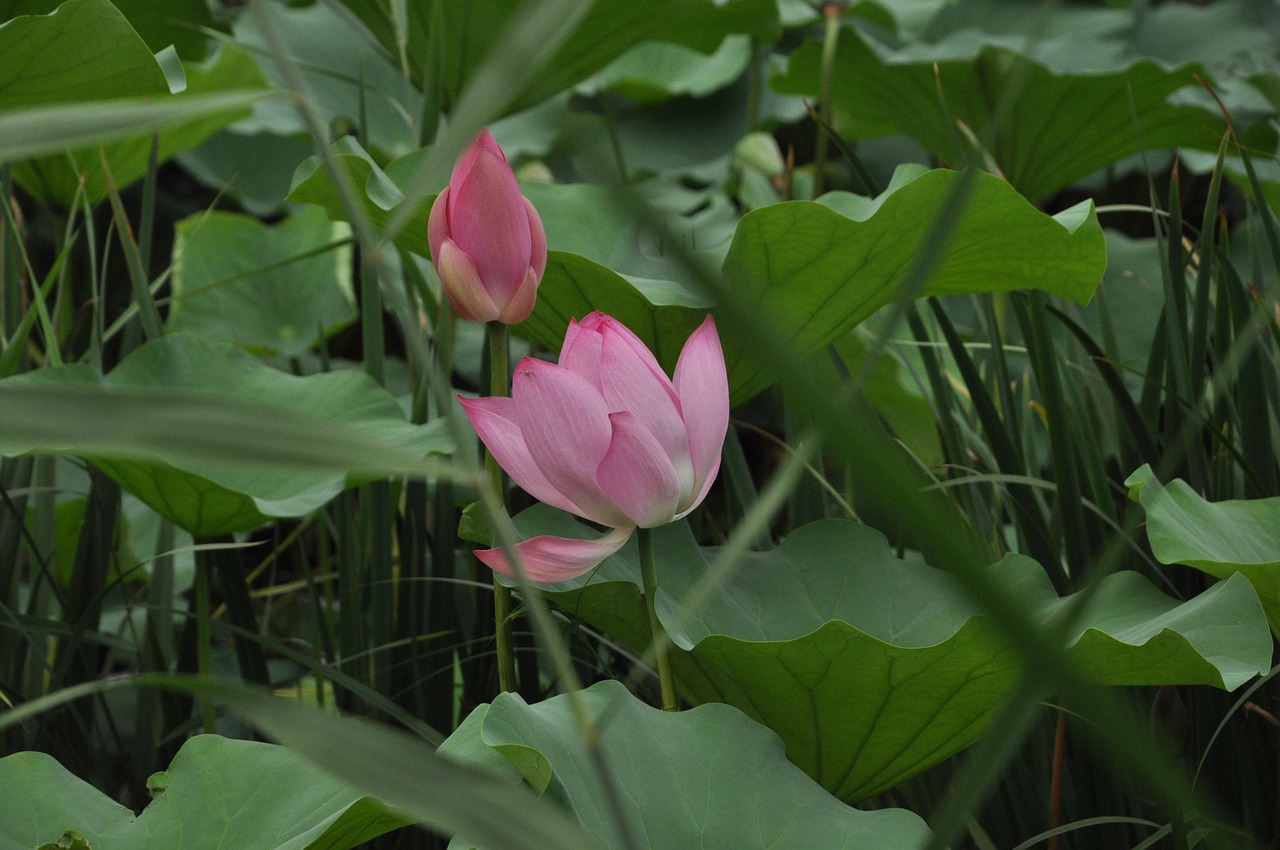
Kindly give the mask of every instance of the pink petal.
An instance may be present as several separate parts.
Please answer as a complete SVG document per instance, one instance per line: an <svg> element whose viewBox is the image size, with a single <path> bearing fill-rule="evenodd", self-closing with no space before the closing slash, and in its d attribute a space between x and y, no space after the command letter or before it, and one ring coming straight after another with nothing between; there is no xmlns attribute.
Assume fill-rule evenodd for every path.
<svg viewBox="0 0 1280 850"><path fill-rule="evenodd" d="M456 313L463 318L475 321L487 322L497 318L499 310L483 284L474 262L452 239L447 238L441 243L435 262L446 293Z"/></svg>
<svg viewBox="0 0 1280 850"><path fill-rule="evenodd" d="M534 537L513 547L529 581L539 583L555 583L576 578L590 571L621 548L634 531L634 527L616 528L597 541L547 536ZM476 550L477 557L493 570L511 576L515 575L504 551L500 549Z"/></svg>
<svg viewBox="0 0 1280 850"><path fill-rule="evenodd" d="M695 475L685 425L674 388L651 354L638 339L618 323L602 325L603 344L600 365L600 381L603 394L611 412L630 411L655 438L678 476L681 492L687 495L693 491ZM636 345L645 353L643 357L638 354Z"/></svg>
<svg viewBox="0 0 1280 850"><path fill-rule="evenodd" d="M474 399L458 398L472 426L499 464L516 483L534 498L565 511L580 514L580 509L550 484L534 462L520 432L514 400L506 397L491 397Z"/></svg>
<svg viewBox="0 0 1280 850"><path fill-rule="evenodd" d="M429 249L434 262L439 256L441 244L448 235L448 229L447 212L450 190L447 186L436 198L430 212L428 224L428 239Z"/></svg>
<svg viewBox="0 0 1280 850"><path fill-rule="evenodd" d="M643 528L651 528L671 522L682 494L681 483L664 448L635 414L625 411L609 414L613 429L613 437L608 452L600 464L596 476L601 488L634 523Z"/></svg>
<svg viewBox="0 0 1280 850"><path fill-rule="evenodd" d="M596 389L600 390L600 364L603 339L600 333L596 329L571 320L565 336L558 361L561 366L583 377Z"/></svg>
<svg viewBox="0 0 1280 850"><path fill-rule="evenodd" d="M506 302L521 283L531 263L532 237L526 201L521 194L514 174L499 151L477 143L467 169L461 160L450 186L448 217L449 236L473 258L481 276L497 301Z"/></svg>
<svg viewBox="0 0 1280 850"><path fill-rule="evenodd" d="M600 332L625 344L655 377L671 385L671 379L667 378L667 374L658 363L658 359L644 342L635 332L612 316L604 316L600 323ZM674 393L671 398L676 398Z"/></svg>
<svg viewBox="0 0 1280 850"><path fill-rule="evenodd" d="M600 491L594 473L608 450L612 437L612 429L604 399L584 378L564 368L533 358L526 358L516 367L512 391L521 431L530 455L552 487L579 507L579 516L613 527L630 525L629 519Z"/></svg>
<svg viewBox="0 0 1280 850"><path fill-rule="evenodd" d="M721 464L721 456L717 454L713 464L702 481L700 489L695 493L693 497L682 510L674 516L673 521L677 521L689 515L702 503L714 482Z"/></svg>
<svg viewBox="0 0 1280 850"><path fill-rule="evenodd" d="M532 203L526 198L522 198L525 204L530 232L531 248L531 253L529 262L539 280L544 276L547 260L547 243L545 231L540 215Z"/></svg>
<svg viewBox="0 0 1280 850"><path fill-rule="evenodd" d="M524 321L531 313L536 305L537 291L540 280L531 266L527 272L525 279L513 294L510 301L502 310L497 320L505 324L514 324Z"/></svg>
<svg viewBox="0 0 1280 850"><path fill-rule="evenodd" d="M492 151L496 151L505 161L505 155L497 144L488 128L482 128L473 140L463 151L456 162L453 171L452 177L462 177L470 170L481 151L487 148Z"/></svg>
<svg viewBox="0 0 1280 850"><path fill-rule="evenodd" d="M503 162L506 162L505 154L487 127L481 129L473 143L473 147L487 149L502 158Z"/></svg>
<svg viewBox="0 0 1280 850"><path fill-rule="evenodd" d="M709 315L703 324L691 334L682 351L675 370L674 387L679 397L695 474L694 492L698 493L691 508L701 501L718 471L722 447L727 430L729 414L729 393L723 352L713 318Z"/></svg>
<svg viewBox="0 0 1280 850"><path fill-rule="evenodd" d="M615 337L626 345L640 362L657 378L669 386L671 382L653 354L642 340L625 325L612 317L596 311L582 321L585 326L598 328L603 335Z"/></svg>
<svg viewBox="0 0 1280 850"><path fill-rule="evenodd" d="M576 319L571 317L561 346L560 355L562 359L566 352L572 349L575 344L580 333L580 324Z"/></svg>

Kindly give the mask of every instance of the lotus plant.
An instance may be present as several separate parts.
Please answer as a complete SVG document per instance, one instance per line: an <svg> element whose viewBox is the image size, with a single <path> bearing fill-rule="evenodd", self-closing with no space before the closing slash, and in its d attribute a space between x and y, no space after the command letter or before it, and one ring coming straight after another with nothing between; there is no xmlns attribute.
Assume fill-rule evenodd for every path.
<svg viewBox="0 0 1280 850"><path fill-rule="evenodd" d="M637 528L648 529L680 519L699 507L716 477L728 424L729 398L724 356L714 322L710 315L687 340L670 379L638 336L613 317L597 312L569 324L558 365L527 356L516 366L511 396L461 400L467 416L487 448L516 483L543 502L613 529L596 541L539 535L514 547L531 581L557 583L583 574L617 551ZM495 571L512 574L502 549L479 550L476 555Z"/></svg>
<svg viewBox="0 0 1280 850"><path fill-rule="evenodd" d="M437 196L428 219L429 248L447 296L456 313L463 318L483 322L518 323L527 318L535 306L537 289L546 267L547 249L545 232L539 215L529 200L522 196L516 178L499 146L487 129L481 132L456 163L448 186Z"/></svg>

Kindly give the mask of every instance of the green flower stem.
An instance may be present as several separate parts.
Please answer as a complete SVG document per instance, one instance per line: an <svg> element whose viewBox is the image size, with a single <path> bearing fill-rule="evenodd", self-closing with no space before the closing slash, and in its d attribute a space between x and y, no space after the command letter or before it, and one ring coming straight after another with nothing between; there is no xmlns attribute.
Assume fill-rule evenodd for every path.
<svg viewBox="0 0 1280 850"><path fill-rule="evenodd" d="M196 571L194 583L195 593L197 644L197 671L202 679L207 680L212 676L212 666L210 645L211 603L210 598L211 566L207 549L197 548L195 561ZM213 734L216 730L216 710L213 699L203 693L199 698L200 711L203 730L206 734Z"/></svg>
<svg viewBox="0 0 1280 850"><path fill-rule="evenodd" d="M670 665L669 654L669 640L657 616L656 607L657 575L650 528L638 528L637 533L645 602L655 653L662 695L662 707L664 711L678 711L678 704L673 675Z"/></svg>
<svg viewBox="0 0 1280 850"><path fill-rule="evenodd" d="M619 175L619 185L626 185L629 181L629 176L625 158L617 128L617 121L610 102L608 93L602 91L599 96L604 122L607 130Z"/></svg>
<svg viewBox="0 0 1280 850"><path fill-rule="evenodd" d="M819 103L818 108L819 114L829 127L833 125L832 105L834 82L834 65L840 30L840 23L844 4L840 2L828 2L824 6L825 27L821 66ZM826 130L819 125L815 142L813 189L813 198L819 196L823 190L829 142Z"/></svg>
<svg viewBox="0 0 1280 850"><path fill-rule="evenodd" d="M500 583L495 575L493 579L495 630L495 638L498 660L500 689L505 692L515 690L515 670L511 623L511 591ZM496 321L488 323L487 328L490 362L490 380L489 395L494 396L506 396L509 392L509 358L506 325ZM505 487L503 471L491 452L486 449L485 464L488 483L505 509Z"/></svg>
<svg viewBox="0 0 1280 850"><path fill-rule="evenodd" d="M759 129L759 120L761 93L763 82L762 64L764 59L759 42L754 36L751 40L748 69L749 83L747 107L748 131L755 131Z"/></svg>

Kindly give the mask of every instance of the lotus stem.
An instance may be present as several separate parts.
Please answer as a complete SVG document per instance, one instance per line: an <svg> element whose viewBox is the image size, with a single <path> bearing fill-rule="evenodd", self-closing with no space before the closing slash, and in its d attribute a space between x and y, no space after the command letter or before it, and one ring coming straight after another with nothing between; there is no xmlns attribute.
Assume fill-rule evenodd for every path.
<svg viewBox="0 0 1280 850"><path fill-rule="evenodd" d="M668 649L670 644L656 611L657 574L650 529L640 528L637 533L645 603L654 647L661 689L663 710L674 712L679 710L673 675L670 665Z"/></svg>
<svg viewBox="0 0 1280 850"><path fill-rule="evenodd" d="M496 573L493 578L495 639L498 662L500 690L504 692L514 691L516 681L511 622L511 591L499 582ZM509 391L509 362L507 336L507 326L497 321L487 323L487 335L490 359L490 395L505 396ZM492 453L486 449L485 466L489 485L505 510L505 488L503 470Z"/></svg>
<svg viewBox="0 0 1280 850"><path fill-rule="evenodd" d="M823 8L825 26L821 65L820 88L818 112L829 127L833 125L833 112L834 66L844 4L840 2L827 2ZM812 194L814 198L821 195L824 187L829 143L826 129L819 125L815 142L814 173Z"/></svg>

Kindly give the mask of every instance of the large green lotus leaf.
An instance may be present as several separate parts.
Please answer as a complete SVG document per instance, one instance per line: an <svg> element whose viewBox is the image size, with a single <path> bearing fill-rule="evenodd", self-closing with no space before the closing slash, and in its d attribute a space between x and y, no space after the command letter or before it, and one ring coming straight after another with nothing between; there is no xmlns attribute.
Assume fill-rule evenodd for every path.
<svg viewBox="0 0 1280 850"><path fill-rule="evenodd" d="M1260 110L1256 92L1239 82L1240 71L1265 67L1275 58L1279 44L1266 9L1248 0L1223 0L1204 8L1170 4L1137 13L1132 9L1107 9L1065 5L1045 9L993 0L959 0L942 8L920 37L879 55L896 64L957 60L970 61L984 49L995 48L1026 56L1053 74L1084 77L1128 73L1136 60L1154 60L1168 68L1190 62L1201 63L1215 74L1214 90L1239 127L1246 127L1270 110ZM1184 105L1195 103L1214 113L1219 108L1207 91L1193 86L1172 96L1169 101ZM1274 145L1274 135L1259 125L1248 132L1272 139L1267 147Z"/></svg>
<svg viewBox="0 0 1280 850"><path fill-rule="evenodd" d="M592 260L575 253L549 251L547 267L534 311L524 322L513 327L517 333L531 338L550 350L559 351L570 319L581 319L593 311L599 310L621 321L645 342L669 372L673 369L681 349L690 334L705 318L709 307L697 305L700 299L669 282L627 278Z"/></svg>
<svg viewBox="0 0 1280 850"><path fill-rule="evenodd" d="M560 807L501 777L436 752L441 735L413 718L405 719L417 735L353 717L343 717L235 683L189 677L151 677L152 681L208 697L228 707L317 767L446 835L469 834L489 846L521 850L587 850L597 846Z"/></svg>
<svg viewBox="0 0 1280 850"><path fill-rule="evenodd" d="M902 166L885 193L872 200L847 193L831 193L814 202L799 201L772 205L744 215L724 263L734 297L749 299L799 353L811 353L832 342L899 295L933 218L962 176L959 172ZM1106 264L1105 241L1092 202L1085 201L1052 217L1039 211L1004 181L986 173L976 175L972 194L921 295L942 295L1041 289L1085 304L1101 279ZM756 340L724 337L733 400L741 402L768 386L776 375L759 355Z"/></svg>
<svg viewBox="0 0 1280 850"><path fill-rule="evenodd" d="M208 65L185 64L186 88L179 94L170 94L159 65L132 29L112 53L96 58L89 67L129 68L139 79L110 87L94 85L58 87L41 100L43 88L23 78L10 91L31 91L40 105L76 103L146 95L160 108L171 104L177 111L208 98L209 106L167 122L158 130L157 163L163 163L178 152L195 146L217 131L250 112L243 95L265 91L265 80L252 58L242 50L224 47ZM14 163L14 177L39 201L67 207L75 200L83 179L83 191L92 204L106 197L107 188L99 146L94 145ZM101 3L109 12L96 5L99 0L70 0L54 16L16 19L11 25L24 21L43 22L47 29L73 4L92 4L76 6L84 30L63 31L62 39L48 46L54 52L40 61L54 65L48 76L59 80L64 73L56 69L58 62L80 68L66 59L86 49L78 41L84 40L101 50L97 27L128 29L128 24L109 3ZM122 188L146 175L152 146L152 130L134 128L131 134L102 145L113 184ZM228 102L219 106L220 97L228 97ZM8 29L8 25L0 31L0 40Z"/></svg>
<svg viewBox="0 0 1280 850"><path fill-rule="evenodd" d="M236 124L212 135L197 147L177 154L175 158L187 172L206 185L236 200L242 209L261 218L272 218L281 213L296 167L315 152L310 138L302 135L284 136L265 131L240 132Z"/></svg>
<svg viewBox="0 0 1280 850"><path fill-rule="evenodd" d="M253 497L221 485L201 476L172 465L103 458L94 456L93 463L123 487L165 517L195 536L211 536L229 534L258 528L270 520L266 504L260 509Z"/></svg>
<svg viewBox="0 0 1280 850"><path fill-rule="evenodd" d="M301 9L285 3L264 4L255 14L238 16L231 28L236 42L264 58L261 67L276 88L290 89L290 76L274 56L281 51L293 64L292 73L303 82L318 116L328 127L355 126L373 150L404 154L419 146L415 122L422 113L422 96L401 73L392 57L372 45L364 28L335 4L321 2ZM250 124L280 134L306 133L308 128L294 104L284 99L259 106Z"/></svg>
<svg viewBox="0 0 1280 850"><path fill-rule="evenodd" d="M41 843L56 841L68 827L92 839L96 848L98 836L132 826L134 814L69 772L48 754L35 752L18 752L0 759L0 850L31 850Z"/></svg>
<svg viewBox="0 0 1280 850"><path fill-rule="evenodd" d="M644 341L668 370L672 369L689 334L703 321L711 304L679 283L689 275L681 267L676 253L666 249L665 239L679 240L705 267L712 268L720 262L727 244L698 223L674 217L667 232L658 232L651 219L660 215L636 194L604 186L531 184L523 189L538 209L546 230L550 250L547 267L533 314L515 330L558 352L571 318L580 319L597 309L622 321Z"/></svg>
<svg viewBox="0 0 1280 850"><path fill-rule="evenodd" d="M577 694L590 716L605 718L594 758L585 743L568 696L561 695L531 706L511 692L476 710L480 720L466 723L444 746L459 755L481 744L508 757L538 790L554 785L556 797L564 801L585 829L608 847L637 846L683 848L711 846L741 848L871 848L890 850L922 847L930 832L918 815L902 809L860 811L839 802L787 761L779 738L731 706L711 704L678 713L664 712L640 702L617 681L604 681ZM622 818L617 815L596 767L600 765L625 806ZM629 843L618 833L625 828L631 837Z"/></svg>
<svg viewBox="0 0 1280 850"><path fill-rule="evenodd" d="M0 381L0 394L67 389L83 394L85 410L78 430L74 421L59 429L0 430L0 454L47 452L83 455L98 460L105 471L158 512L197 536L254 529L270 516L303 516L341 491L348 479L347 470L371 471L374 467L413 469L414 458L452 450L443 420L423 427L409 423L395 400L362 372L346 371L298 377L270 368L235 345L194 334L171 334L139 347L103 379L82 365L45 369ZM113 450L112 431L129 425L103 416L104 406L117 397L127 401L136 396L151 408L141 408L133 431L146 445L145 459L124 440L124 451ZM206 421L191 420L206 405ZM230 416L219 422L224 407Z"/></svg>
<svg viewBox="0 0 1280 850"><path fill-rule="evenodd" d="M761 97L756 106L762 125L793 124L807 115L801 99L753 89L745 74L724 87L705 96L672 98L662 103L643 103L615 97L608 101L610 121L606 123L596 111L582 109L582 95L560 95L543 104L490 125L494 135L512 160L527 158L549 160L556 174L575 174L577 182L616 185L620 183L635 191L658 185L669 194L686 196L685 210L727 199L722 190L735 149L747 131L743 118L754 92ZM627 180L620 180L620 169L625 167Z"/></svg>
<svg viewBox="0 0 1280 850"><path fill-rule="evenodd" d="M306 8L295 8L290 4L274 3L261 6L258 14L237 16L232 30L237 42L259 53L264 71L277 87L287 89L290 83L281 65L273 60L263 23L295 64L293 70L305 84L320 117L337 137L334 151L363 150L353 136L338 131L345 127L359 127L360 133L380 155L408 154L418 145L416 131L409 116L422 115L422 97L401 74L393 62L371 43L361 24L334 4L318 3ZM268 217L281 207L298 167L311 156L308 173L319 164L307 127L294 104L282 99L256 103L253 115L178 156L184 167L205 183L238 199L248 213ZM335 193L333 211L342 210Z"/></svg>
<svg viewBox="0 0 1280 850"><path fill-rule="evenodd" d="M170 0L160 5L151 0L112 0L114 4L154 54L171 45L182 59L198 61L204 58L209 38L200 28L211 28L216 25L206 0ZM0 21L23 15L40 15L52 13L63 0L0 0Z"/></svg>
<svg viewBox="0 0 1280 850"><path fill-rule="evenodd" d="M338 164L345 170L366 218L375 229L381 230L405 200L401 185L408 182L417 166L429 151L424 149L397 159L384 171L355 138L345 137L334 143L332 153ZM291 188L286 199L293 203L309 203L321 206L332 220L350 222L350 215L333 180L318 156L312 156L301 163L295 171ZM395 245L429 259L428 222L434 196L429 196L418 206L406 225L396 236ZM391 173L402 177L402 184L392 180Z"/></svg>
<svg viewBox="0 0 1280 850"><path fill-rule="evenodd" d="M1140 53L1170 63L1197 61L1230 71L1270 66L1274 68L1280 56L1280 42L1275 25L1275 9L1264 4L1256 4L1243 0L1221 0L1204 6L1177 4L1163 4L1139 15L1134 35L1134 49Z"/></svg>
<svg viewBox="0 0 1280 850"><path fill-rule="evenodd" d="M932 153L949 162L969 162L973 148L956 126L959 122L987 145L986 150L1009 183L1036 202L1117 160L1146 149L1180 146L1216 150L1223 131L1220 119L1202 108L1170 102L1170 94L1196 84L1195 74L1205 72L1194 65L1170 69L1151 61L1137 61L1122 70L1103 72L1056 71L1005 48L987 45L964 57L898 56L870 45L851 29L842 30L836 54L834 97L837 130L856 139L907 133ZM778 91L817 97L822 45L809 40L792 55L786 72L771 82Z"/></svg>
<svg viewBox="0 0 1280 850"><path fill-rule="evenodd" d="M296 356L310 349L320 335L332 333L351 323L357 316L350 278L351 252L349 245L334 245L350 236L347 226L331 223L320 209L307 208L270 227L249 216L224 212L199 213L178 222L173 251L172 280L174 294L166 327L176 331L193 331L237 343L257 353Z"/></svg>
<svg viewBox="0 0 1280 850"><path fill-rule="evenodd" d="M716 50L726 35L742 33L768 43L777 34L778 20L774 0L632 0L624 4L596 2L568 38L541 69L521 83L523 87L508 110L512 112L539 103L589 77L635 46L647 42L678 44L708 54ZM398 32L394 16L382 0L342 0L368 27L392 56L403 55L417 84L435 85L450 100L482 64L511 15L521 6L520 0L477 0L464 4L441 0L426 0L405 5L405 27ZM446 36L431 39L433 21ZM434 60L429 76L423 63Z"/></svg>
<svg viewBox="0 0 1280 850"><path fill-rule="evenodd" d="M1247 578L1259 595L1273 631L1280 636L1280 497L1246 500L1205 501L1184 480L1176 479L1163 485L1149 465L1144 464L1125 481L1130 497L1139 502L1146 513L1148 538L1154 555L1161 563L1187 565L1219 578L1228 578L1238 573Z"/></svg>
<svg viewBox="0 0 1280 850"><path fill-rule="evenodd" d="M1026 53L1056 71L1117 70L1127 64L1122 54L1131 38L1136 16L1132 10L1069 5L1041 8L992 0L949 0L934 11L925 27L898 46L895 56L931 60L968 59L985 46L995 46Z"/></svg>
<svg viewBox="0 0 1280 850"><path fill-rule="evenodd" d="M626 190L591 184L568 184L528 183L521 189L536 207L546 229L549 249L578 254L627 277L638 279L680 281L689 276L684 262L691 261L708 273L718 268L732 236L737 220L709 210L709 215L682 217L669 199L645 194L644 186Z"/></svg>
<svg viewBox="0 0 1280 850"><path fill-rule="evenodd" d="M39 844L57 841L67 829L82 834L94 850L198 850L231 847L244 850L345 850L411 822L407 819L323 772L287 748L203 734L184 743L168 770L151 778L152 801L138 817L63 768L54 758L42 753L20 752L0 760L0 850L31 850Z"/></svg>
<svg viewBox="0 0 1280 850"><path fill-rule="evenodd" d="M652 42L636 46L574 89L580 93L591 94L605 91L621 95L642 103L660 102L677 96L702 97L731 83L743 73L751 56L751 42L746 36L727 37L717 50L709 56L681 45Z"/></svg>
<svg viewBox="0 0 1280 850"><path fill-rule="evenodd" d="M897 55L920 59L968 58L984 46L992 45L1025 52L1055 71L1112 71L1125 69L1135 58L1150 58L1172 65L1192 61L1232 71L1257 67L1276 57L1278 47L1272 8L1245 0L1222 0L1208 5L1164 4L1143 10L1080 4L1060 4L1050 8L991 0L951 0L936 11L921 32L897 51Z"/></svg>
<svg viewBox="0 0 1280 850"><path fill-rule="evenodd" d="M118 10L107 0L68 0L49 14L35 14L27 8L8 9L18 15L0 26L0 53L6 60L0 67L0 109L100 99L169 94L166 76L151 51Z"/></svg>
<svg viewBox="0 0 1280 850"><path fill-rule="evenodd" d="M871 528L847 521L826 520L798 528L773 551L748 553L720 590L698 612L685 612L679 603L705 575L716 549L699 549L685 524L672 524L653 533L659 573L658 613L677 647L672 660L683 695L694 702L727 701L775 731L784 740L789 758L842 800L853 801L887 789L966 747L976 739L1019 674L1017 653L951 574L896 557L886 538ZM1164 596L1138 574L1120 573L1105 579L1067 637L1065 649L1101 683L1134 685L1205 684L1230 690L1270 666L1271 641L1256 594L1244 579L1225 581L1185 604ZM561 608L640 650L649 642L636 548L632 542L589 576L549 587L548 594ZM1057 597L1041 566L1024 556L1010 555L990 567L995 578L1020 596L1026 609L1047 625L1060 619L1071 600ZM516 520L525 535L599 536L563 513L537 505Z"/></svg>

